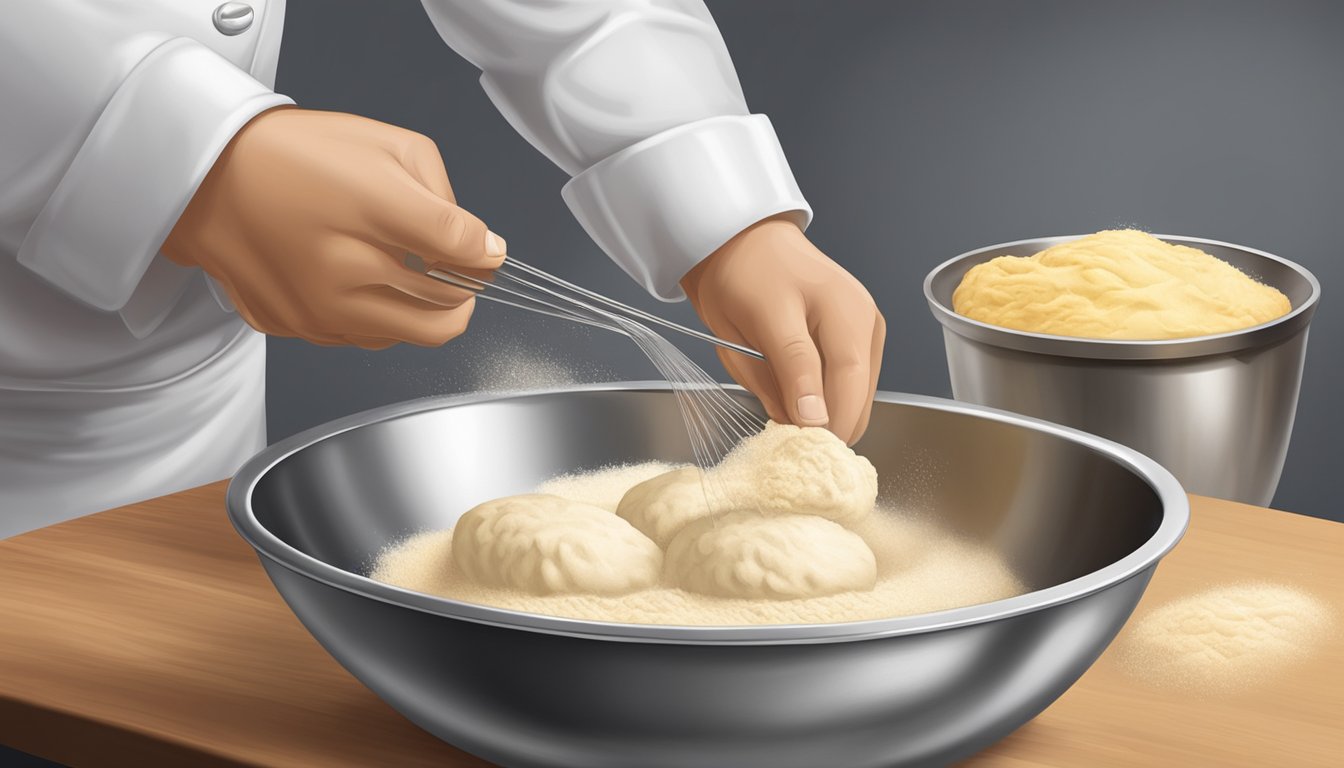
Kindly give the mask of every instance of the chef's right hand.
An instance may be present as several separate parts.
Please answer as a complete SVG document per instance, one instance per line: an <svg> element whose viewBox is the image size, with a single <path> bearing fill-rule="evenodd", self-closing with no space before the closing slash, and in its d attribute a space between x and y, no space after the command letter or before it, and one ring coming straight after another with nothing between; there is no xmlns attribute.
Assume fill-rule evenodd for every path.
<svg viewBox="0 0 1344 768"><path fill-rule="evenodd" d="M476 217L458 206L435 143L423 135L354 115L280 107L258 115L239 132L217 160L163 245L162 253L179 264L201 267L222 285L245 320L256 329L272 335L299 337L320 344L349 344L378 349L403 341L426 346L441 345L464 331L475 303L472 294L404 267L406 253L414 253L426 264L489 271L502 263L507 245Z"/></svg>

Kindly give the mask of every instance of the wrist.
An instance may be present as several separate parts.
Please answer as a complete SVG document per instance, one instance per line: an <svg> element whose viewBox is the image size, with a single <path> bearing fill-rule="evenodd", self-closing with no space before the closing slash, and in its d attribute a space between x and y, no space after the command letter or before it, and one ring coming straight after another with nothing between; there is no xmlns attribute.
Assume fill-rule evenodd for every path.
<svg viewBox="0 0 1344 768"><path fill-rule="evenodd" d="M246 138L259 133L280 114L299 109L292 105L280 105L257 114L236 132L220 153L190 199L160 248L160 252L171 261L183 266L200 267L207 224L219 216L218 211L224 197L225 179L238 159L240 148Z"/></svg>
<svg viewBox="0 0 1344 768"><path fill-rule="evenodd" d="M803 236L803 230L799 227L794 212L787 212L765 218L744 229L702 260L681 279L680 285L692 302L697 298L701 281L708 272L719 270L741 253L755 250L759 247L768 249L771 242Z"/></svg>

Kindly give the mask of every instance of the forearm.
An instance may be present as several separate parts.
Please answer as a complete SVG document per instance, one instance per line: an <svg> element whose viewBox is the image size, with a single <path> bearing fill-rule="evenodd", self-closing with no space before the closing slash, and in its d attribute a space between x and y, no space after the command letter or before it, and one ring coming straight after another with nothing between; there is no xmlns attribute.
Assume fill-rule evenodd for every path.
<svg viewBox="0 0 1344 768"><path fill-rule="evenodd" d="M440 33L454 49L483 70L482 83L493 102L525 138L574 177L564 190L565 201L595 241L624 269L661 299L680 298L679 279L702 259L744 228L768 216L786 213L804 227L812 214L795 183L768 118L750 115L727 49L707 9L700 1L656 5L632 1L538 3L515 0L423 0Z"/></svg>
<svg viewBox="0 0 1344 768"><path fill-rule="evenodd" d="M289 100L276 94L206 46L172 32L141 28L115 14L91 14L83 2L47 0L24 7L23 23L0 26L0 92L9 124L0 143L0 181L7 191L3 198L4 237L18 243L18 261L75 299L99 309L120 312L133 334L147 333L170 308L183 284L173 265L154 259L159 246L220 150L239 127L258 112Z"/></svg>

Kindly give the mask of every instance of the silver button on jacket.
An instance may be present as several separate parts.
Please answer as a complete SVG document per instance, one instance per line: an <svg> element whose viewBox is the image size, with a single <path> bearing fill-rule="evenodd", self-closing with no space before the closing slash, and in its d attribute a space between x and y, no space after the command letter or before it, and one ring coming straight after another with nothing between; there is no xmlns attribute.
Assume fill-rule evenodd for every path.
<svg viewBox="0 0 1344 768"><path fill-rule="evenodd" d="M227 2L218 6L213 13L212 19L215 27L222 34L231 36L240 34L248 29L252 25L255 14L251 6L245 3L237 2Z"/></svg>

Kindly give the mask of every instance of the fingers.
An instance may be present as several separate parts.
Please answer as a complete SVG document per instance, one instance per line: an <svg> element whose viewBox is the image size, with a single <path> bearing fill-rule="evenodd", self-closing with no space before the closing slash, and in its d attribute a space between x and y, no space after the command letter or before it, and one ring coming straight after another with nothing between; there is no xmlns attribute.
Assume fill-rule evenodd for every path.
<svg viewBox="0 0 1344 768"><path fill-rule="evenodd" d="M718 354L719 358L732 378L754 394L761 403L769 418L778 423L789 423L789 418L781 403L781 397L768 366L764 363L731 350L719 349ZM746 343L740 336L735 339L723 336L739 343Z"/></svg>
<svg viewBox="0 0 1344 768"><path fill-rule="evenodd" d="M733 380L740 384L757 397L770 419L778 423L788 423L788 417L780 402L780 397L769 368L765 363L731 350L721 348L716 351L719 359ZM696 300L694 292L688 290L688 296L695 310L713 333L729 341L749 346L754 344L729 320L716 312L710 311Z"/></svg>
<svg viewBox="0 0 1344 768"><path fill-rule="evenodd" d="M389 258L381 278L384 283L416 299L445 308L452 308L460 306L474 296L473 292L430 277L397 264Z"/></svg>
<svg viewBox="0 0 1344 768"><path fill-rule="evenodd" d="M409 136L402 152L400 161L414 179L439 197L455 204L456 198L447 174L444 162L435 142L422 134L409 132Z"/></svg>
<svg viewBox="0 0 1344 768"><path fill-rule="evenodd" d="M397 340L353 335L343 337L343 341L347 344L359 347L363 349L378 351L392 347L398 343Z"/></svg>
<svg viewBox="0 0 1344 768"><path fill-rule="evenodd" d="M458 266L493 269L508 247L503 239L488 230L482 221L456 205L456 197L437 146L434 141L420 134L409 132L397 159L413 181L437 199L429 199L413 190L409 191L426 209L413 215L424 217L425 222L432 222L434 216L439 218L438 224L422 223L409 235L422 244L414 246L397 241L408 238L406 234L393 239L393 244L411 250L430 263L447 262ZM431 226L430 232L420 231ZM408 225L403 223L398 232Z"/></svg>
<svg viewBox="0 0 1344 768"><path fill-rule="evenodd" d="M462 334L467 328L475 303L473 296L454 308L425 303L388 287L370 287L349 293L345 300L347 304L342 324L350 329L343 335L349 339L361 338L376 345L383 340L404 341L421 346L434 347L440 346Z"/></svg>
<svg viewBox="0 0 1344 768"><path fill-rule="evenodd" d="M812 333L807 332L809 323L794 309L777 309L769 314L769 325L747 335L727 320L718 317L710 326L724 339L757 346L766 355L768 364L729 350L719 350L719 358L732 377L756 395L773 421L811 426L826 426L849 445L861 438L870 420L885 341L885 322L879 312L856 312L849 308L827 312ZM797 401L811 392L822 396L828 420L824 425L805 419ZM802 343L801 337L806 337L812 349Z"/></svg>
<svg viewBox="0 0 1344 768"><path fill-rule="evenodd" d="M867 429L870 419L873 406L873 400L879 384L879 378L883 356L886 336L886 325L885 320L879 311L877 316L870 348L870 383L865 407L850 441L851 445L861 439Z"/></svg>
<svg viewBox="0 0 1344 768"><path fill-rule="evenodd" d="M803 308L800 304L786 304L769 313L760 313L760 326L747 332L747 336L758 344L758 348L765 356L780 397L781 404L789 422L802 426L826 426L831 420L823 390L824 382L821 356L811 335Z"/></svg>
<svg viewBox="0 0 1344 768"><path fill-rule="evenodd" d="M345 343L344 339L336 335L311 331L300 331L296 329L293 316L294 302L280 302L291 311L289 316L283 316L278 312L268 307L265 298L260 301L252 301L253 296L238 290L232 280L222 273L213 276L224 288L239 315L255 330L271 336L291 338L301 338L312 343L324 346L335 346Z"/></svg>
<svg viewBox="0 0 1344 768"><path fill-rule="evenodd" d="M324 244L312 260L316 266L298 283L249 277L254 288L244 292L237 291L228 277L219 276L244 318L254 327L271 335L298 337L320 345L353 345L369 349L383 349L401 341L427 346L439 346L464 332L474 306L474 294L415 272L401 265L393 256L375 246L353 239Z"/></svg>
<svg viewBox="0 0 1344 768"><path fill-rule="evenodd" d="M872 389L875 385L872 356L876 314L857 316L849 307L828 312L818 323L817 339L824 364L824 387L826 403L831 418L828 428L847 443L853 443L861 433L859 426L861 421L865 422L872 403Z"/></svg>
<svg viewBox="0 0 1344 768"><path fill-rule="evenodd" d="M389 184L382 209L372 214L376 235L391 250L400 249L414 253L430 264L443 263L461 267L491 269L498 267L505 255L507 246L504 240L490 231L480 219L407 176L403 182Z"/></svg>

